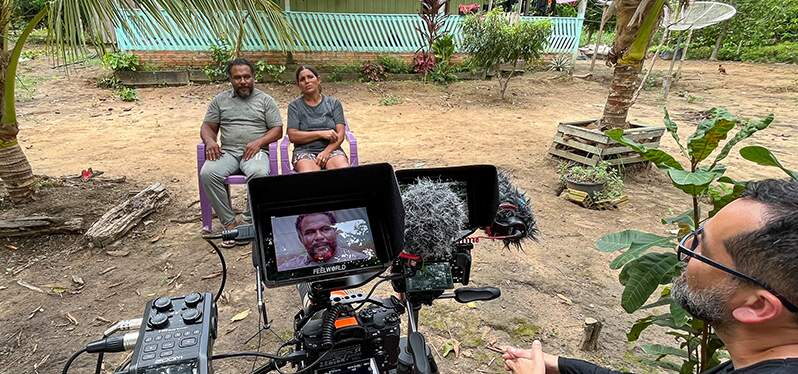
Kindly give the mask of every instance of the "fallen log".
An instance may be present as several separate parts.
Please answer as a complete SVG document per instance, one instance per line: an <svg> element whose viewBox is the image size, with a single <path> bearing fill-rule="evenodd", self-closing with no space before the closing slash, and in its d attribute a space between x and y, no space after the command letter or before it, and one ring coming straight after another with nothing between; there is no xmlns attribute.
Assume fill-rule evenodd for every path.
<svg viewBox="0 0 798 374"><path fill-rule="evenodd" d="M82 218L76 217L69 218L46 216L32 216L28 217L23 217L0 220L0 237L19 237L26 236L71 233L76 233L82 231L83 222Z"/></svg>
<svg viewBox="0 0 798 374"><path fill-rule="evenodd" d="M118 205L112 208L96 221L86 232L85 236L94 246L101 247L112 243L124 235L144 218L169 202L169 197L165 187L159 183L156 182L129 199Z"/></svg>

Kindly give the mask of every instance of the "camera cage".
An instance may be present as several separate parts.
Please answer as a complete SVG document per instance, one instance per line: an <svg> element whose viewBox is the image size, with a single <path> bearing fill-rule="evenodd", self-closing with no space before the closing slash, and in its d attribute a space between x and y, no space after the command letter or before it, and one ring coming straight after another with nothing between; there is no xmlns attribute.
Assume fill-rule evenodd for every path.
<svg viewBox="0 0 798 374"><path fill-rule="evenodd" d="M276 287L306 282L315 282L329 280L330 287L346 288L355 287L366 282L387 268L403 248L404 211L394 170L388 163L381 163L362 166L316 172L254 178L248 182L248 194L255 232L252 256L254 265L266 287ZM278 219L304 214L320 213L363 208L367 216L368 230L373 240L373 254L364 259L357 259L290 269L279 269L276 250L278 241L275 236L273 224Z"/></svg>

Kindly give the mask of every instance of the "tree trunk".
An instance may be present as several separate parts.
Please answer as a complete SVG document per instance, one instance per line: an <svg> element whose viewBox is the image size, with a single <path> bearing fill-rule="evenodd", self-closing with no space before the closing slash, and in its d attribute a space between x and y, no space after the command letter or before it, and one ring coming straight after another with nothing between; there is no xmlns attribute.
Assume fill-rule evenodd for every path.
<svg viewBox="0 0 798 374"><path fill-rule="evenodd" d="M7 140L6 134L3 133L5 129L0 128L0 180L3 181L11 200L15 204L22 204L32 200L34 179L31 167L24 153L18 143L15 135L11 135L11 140Z"/></svg>
<svg viewBox="0 0 798 374"><path fill-rule="evenodd" d="M31 216L29 217L23 217L0 220L0 237L13 237L36 236L66 233L76 233L82 230L83 219L79 217L66 218L64 217L38 216Z"/></svg>
<svg viewBox="0 0 798 374"><path fill-rule="evenodd" d="M709 58L710 61L717 61L717 56L720 48L722 44L723 39L725 36L726 31L725 33L726 28L722 27L716 39L716 41L710 57Z"/></svg>
<svg viewBox="0 0 798 374"><path fill-rule="evenodd" d="M642 65L634 66L619 64L615 66L609 94L604 110L602 122L602 127L609 128L627 128L628 126L626 119L631 106L634 93L637 86L637 81Z"/></svg>
<svg viewBox="0 0 798 374"><path fill-rule="evenodd" d="M159 183L156 182L140 192L135 196L116 206L108 211L101 217L88 229L84 235L93 245L100 247L110 244L125 234L136 225L144 218L169 202L169 197L165 187Z"/></svg>

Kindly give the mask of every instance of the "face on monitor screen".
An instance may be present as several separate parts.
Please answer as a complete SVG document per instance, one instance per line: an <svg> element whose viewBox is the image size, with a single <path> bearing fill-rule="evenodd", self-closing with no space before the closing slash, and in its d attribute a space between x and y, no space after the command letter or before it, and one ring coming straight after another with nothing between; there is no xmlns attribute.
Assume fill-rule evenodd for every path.
<svg viewBox="0 0 798 374"><path fill-rule="evenodd" d="M273 232L276 263L278 272L329 265L354 261L369 260L376 258L374 242L366 208L352 208L313 213L275 217L270 218Z"/></svg>

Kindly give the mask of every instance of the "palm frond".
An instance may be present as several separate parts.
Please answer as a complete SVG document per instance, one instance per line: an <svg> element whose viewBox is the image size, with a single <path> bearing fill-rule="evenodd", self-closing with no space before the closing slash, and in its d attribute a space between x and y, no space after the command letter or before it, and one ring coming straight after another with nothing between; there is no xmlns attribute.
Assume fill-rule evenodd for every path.
<svg viewBox="0 0 798 374"><path fill-rule="evenodd" d="M277 43L283 50L289 49L300 41L298 34L286 20L280 8L270 0L138 0L134 2L123 0L53 0L48 17L48 40L52 54L61 59L67 60L76 58L84 53L87 47L92 46L100 52L104 52L103 35L112 35L115 27L122 28L129 36L132 29L140 30L147 37L159 37L181 33L191 37L205 36L210 32L216 36L233 40L242 28L244 22L251 22L257 38L267 45L270 39Z"/></svg>

